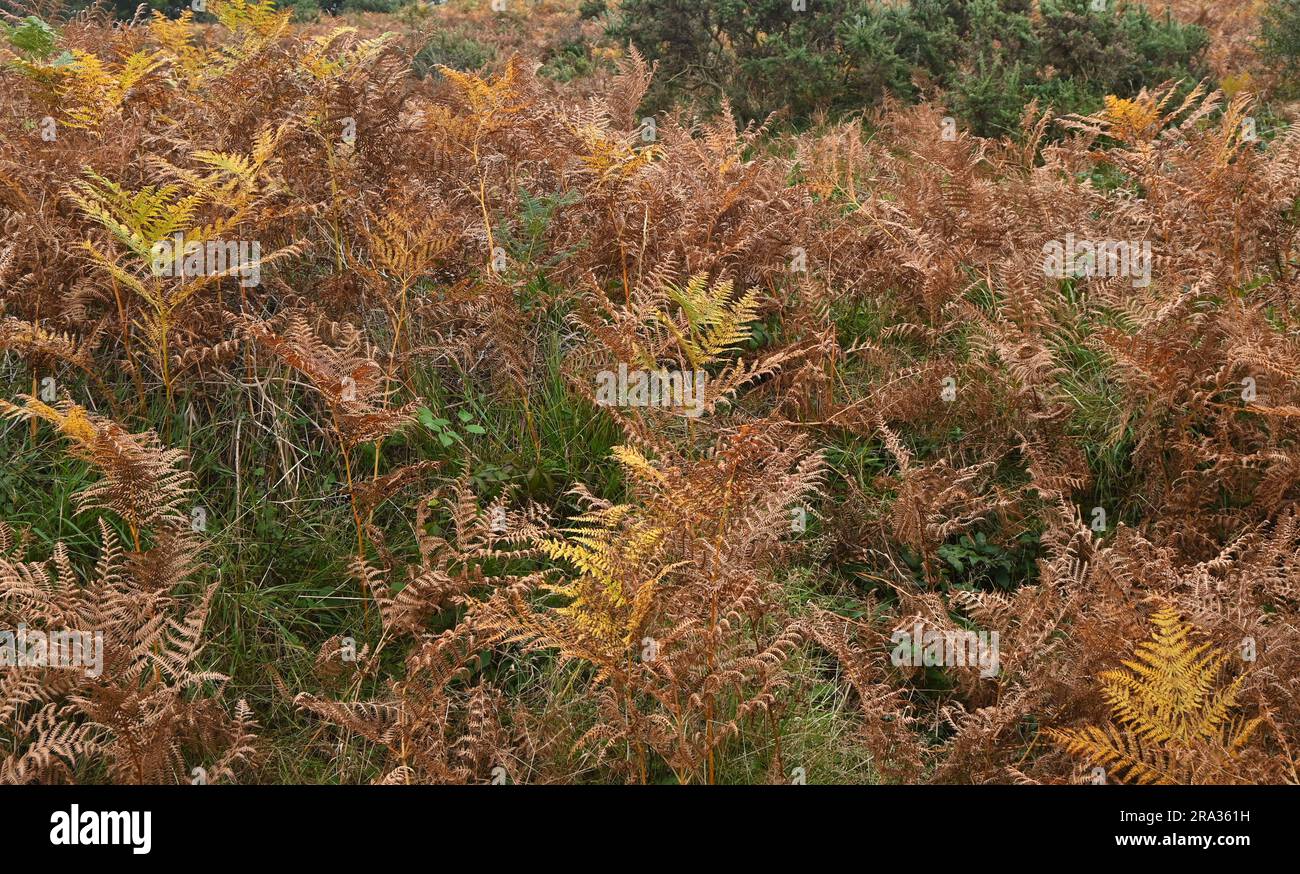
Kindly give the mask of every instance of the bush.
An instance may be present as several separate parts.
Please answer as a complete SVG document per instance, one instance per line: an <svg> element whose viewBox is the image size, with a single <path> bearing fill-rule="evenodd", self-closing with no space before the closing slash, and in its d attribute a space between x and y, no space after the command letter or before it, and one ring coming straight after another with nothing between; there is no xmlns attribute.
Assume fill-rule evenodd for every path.
<svg viewBox="0 0 1300 874"><path fill-rule="evenodd" d="M596 64L592 58L589 45L583 40L569 40L546 52L543 65L538 69L540 74L559 82L568 82L581 77L589 75L596 69Z"/></svg>
<svg viewBox="0 0 1300 874"><path fill-rule="evenodd" d="M608 30L611 37L634 44L647 58L661 61L662 81L675 80L688 91L716 105L726 98L743 118L758 118L786 104L801 118L823 104L844 107L879 95L866 93L867 83L854 77L855 62L863 55L849 53L844 41L857 15L867 24L878 14L860 0L807 0L807 11L793 11L791 0L724 0L704 5L693 0L624 0ZM651 98L666 101L669 95L660 88Z"/></svg>
<svg viewBox="0 0 1300 874"><path fill-rule="evenodd" d="M1032 0L918 0L890 7L857 0L806 0L806 9L791 8L801 0L728 0L704 5L689 0L624 0L608 28L610 36L633 43L646 57L661 62L662 81L719 105L725 97L743 120L759 119L787 107L792 121L805 121L819 111L850 111L876 103L887 91L906 99L919 99L921 90L937 89L975 131L985 135L1013 129L1025 104L1036 97L1066 112L1095 109L1106 93L1129 94L1169 79L1196 79L1205 74L1200 61L1209 39L1202 28L1152 16L1142 5L1122 3L1102 12L1092 12L1090 0L1043 0L1035 17ZM678 96L662 89L650 95L661 106ZM599 14L604 7L592 2L590 14Z"/></svg>
<svg viewBox="0 0 1300 874"><path fill-rule="evenodd" d="M346 11L386 13L393 13L406 4L409 0L342 0L342 9Z"/></svg>
<svg viewBox="0 0 1300 874"><path fill-rule="evenodd" d="M1270 0L1261 17L1261 55L1284 75L1288 82L1284 89L1289 95L1297 93L1300 89L1295 83L1295 79L1300 73L1300 0Z"/></svg>
<svg viewBox="0 0 1300 874"><path fill-rule="evenodd" d="M413 72L422 78L430 75L439 64L458 70L474 71L481 69L496 58L495 48L477 41L460 30L438 30L432 34L429 41L415 56L412 62Z"/></svg>
<svg viewBox="0 0 1300 874"><path fill-rule="evenodd" d="M296 22L309 22L318 20L323 9L317 0L282 0L281 8L292 10L292 20Z"/></svg>

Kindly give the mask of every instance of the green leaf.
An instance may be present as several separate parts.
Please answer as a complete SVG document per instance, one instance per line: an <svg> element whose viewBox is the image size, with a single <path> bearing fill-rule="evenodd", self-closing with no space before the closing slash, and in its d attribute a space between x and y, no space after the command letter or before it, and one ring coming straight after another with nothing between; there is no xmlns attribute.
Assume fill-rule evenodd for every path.
<svg viewBox="0 0 1300 874"><path fill-rule="evenodd" d="M6 29L6 35L11 46L17 51L33 59L43 59L53 52L59 39L59 32L38 17L33 15L24 19L18 26Z"/></svg>

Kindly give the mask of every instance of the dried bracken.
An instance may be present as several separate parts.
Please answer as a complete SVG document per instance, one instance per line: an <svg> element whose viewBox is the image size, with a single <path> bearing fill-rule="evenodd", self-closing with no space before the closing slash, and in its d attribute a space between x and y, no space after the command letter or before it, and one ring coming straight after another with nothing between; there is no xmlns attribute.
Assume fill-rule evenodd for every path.
<svg viewBox="0 0 1300 874"><path fill-rule="evenodd" d="M80 573L62 543L48 560L23 561L8 527L0 537L0 610L9 640L4 670L5 716L0 781L21 783L78 781L102 768L112 782L133 783L232 781L257 760L255 741L256 720L243 700L229 714L211 688L227 678L200 666L204 630L216 585L196 589L193 583L201 545L185 509L193 496L189 474L180 467L181 453L159 449L155 435L133 435L69 402L55 409L29 399L26 408L5 407L6 413L35 415L54 423L82 455L102 472L104 478L78 495L84 510L108 510L130 523L135 549L124 548L108 519L100 519L101 554L92 567Z"/></svg>
<svg viewBox="0 0 1300 874"><path fill-rule="evenodd" d="M49 24L23 3L0 0L0 451L0 629L103 631L103 673L0 664L0 780L16 782L324 779L374 783L671 782L815 781L1080 782L1102 767L1115 782L1299 782L1300 677L1300 131L1250 87L1245 16L1178 0L1225 34L1210 58L1232 81L1148 83L1067 115L1033 101L1016 129L988 138L963 130L936 97L790 127L785 117L740 126L724 99L650 113L657 68L634 49L614 45L568 0L531 4L527 19L468 3L302 24L268 0L208 0L206 13L115 22L95 9Z"/></svg>

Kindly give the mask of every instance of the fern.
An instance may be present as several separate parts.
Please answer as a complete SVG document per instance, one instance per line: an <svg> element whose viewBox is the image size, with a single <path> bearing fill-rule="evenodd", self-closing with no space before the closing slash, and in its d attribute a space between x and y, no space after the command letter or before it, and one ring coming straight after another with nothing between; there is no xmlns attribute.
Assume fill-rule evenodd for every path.
<svg viewBox="0 0 1300 874"><path fill-rule="evenodd" d="M758 293L753 289L733 299L733 283L729 280L718 280L709 286L706 274L695 274L684 287L670 286L667 290L668 298L678 306L681 317L677 319L665 311L657 315L683 346L693 368L702 368L749 340L750 335L748 325L758 317Z"/></svg>
<svg viewBox="0 0 1300 874"><path fill-rule="evenodd" d="M92 631L103 636L96 672L0 669L0 687L6 713L0 732L0 782L73 781L102 774L115 783L188 782L194 767L210 766L209 780L235 780L238 769L256 765L255 722L247 705L239 701L232 717L211 692L228 678L198 665L204 644L203 634L216 586L206 586L199 597L191 598L182 589L198 569L199 542L191 528L187 508L193 498L192 481L179 451L162 448L153 434L134 434L67 401L53 407L27 397L22 408L0 401L0 413L10 417L35 417L55 425L77 454L100 469L104 477L75 496L80 509L107 511L123 518L132 530L134 551L123 550L107 519L99 520L101 554L89 574L78 574L61 543L48 561L22 561L0 554L0 619L7 628L25 622L42 628ZM16 547L6 527L0 524L0 545L11 551Z"/></svg>
<svg viewBox="0 0 1300 874"><path fill-rule="evenodd" d="M1236 755L1248 742L1263 718L1244 720L1234 717L1244 675L1224 685L1217 681L1229 657L1226 652L1214 649L1210 643L1195 645L1189 639L1194 627L1183 622L1172 607L1163 607L1151 618L1156 630L1151 640L1139 643L1132 660L1123 662L1125 669L1101 674L1102 690L1117 725L1087 726L1082 729L1048 729L1048 735L1070 753L1113 772L1117 778L1141 784L1191 782L1197 773L1188 755L1205 746L1228 757Z"/></svg>

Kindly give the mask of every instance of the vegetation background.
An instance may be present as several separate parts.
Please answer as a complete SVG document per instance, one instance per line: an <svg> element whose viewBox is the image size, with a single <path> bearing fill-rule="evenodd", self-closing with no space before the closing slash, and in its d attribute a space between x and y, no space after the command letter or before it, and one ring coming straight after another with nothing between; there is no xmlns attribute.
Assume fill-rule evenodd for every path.
<svg viewBox="0 0 1300 874"><path fill-rule="evenodd" d="M1300 728L1300 498L1299 3L1093 0L689 0L450 0L440 3L208 0L203 9L0 0L0 616L0 628L99 628L107 637L103 675L0 665L0 779L13 782L1296 782ZM595 374L619 366L705 371L704 415L597 403ZM1151 243L1154 277L1043 275L1043 245L1067 238ZM155 242L258 241L262 282L248 287L234 273L170 276L152 267ZM1000 670L896 659L896 629L999 634Z"/></svg>

